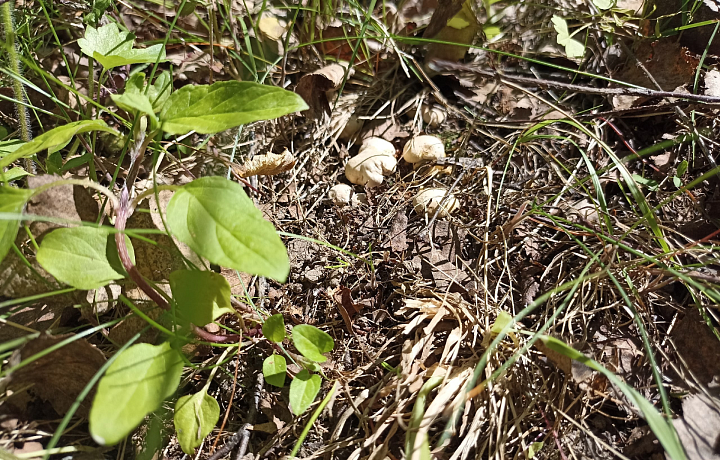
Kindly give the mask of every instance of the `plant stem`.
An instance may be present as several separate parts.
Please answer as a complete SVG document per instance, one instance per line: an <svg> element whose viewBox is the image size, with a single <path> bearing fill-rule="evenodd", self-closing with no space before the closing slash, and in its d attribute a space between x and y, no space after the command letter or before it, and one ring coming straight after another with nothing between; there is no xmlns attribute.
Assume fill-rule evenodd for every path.
<svg viewBox="0 0 720 460"><path fill-rule="evenodd" d="M6 48L11 71L17 76L22 75L18 50L15 38L16 36L14 27L13 8L14 3L11 1L6 1L2 6L2 21L5 34ZM29 115L26 106L26 98L22 82L18 78L14 78L12 82L16 108L21 134L21 139L29 143L32 139L32 135L30 130ZM25 166L27 171L34 174L36 171L32 159L29 158L25 160Z"/></svg>

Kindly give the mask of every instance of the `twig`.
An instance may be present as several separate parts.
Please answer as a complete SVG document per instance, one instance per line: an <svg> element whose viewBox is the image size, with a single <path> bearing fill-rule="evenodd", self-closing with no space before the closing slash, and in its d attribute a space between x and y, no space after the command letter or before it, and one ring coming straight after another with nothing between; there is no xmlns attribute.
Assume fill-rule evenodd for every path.
<svg viewBox="0 0 720 460"><path fill-rule="evenodd" d="M249 409L246 421L239 430L230 437L223 447L217 450L208 460L218 460L226 455L239 444L238 451L235 458L238 460L242 458L246 453L252 426L255 420L257 413L257 409L259 406L260 396L264 383L263 373L259 372L257 376L253 394L253 399ZM230 404L232 403L232 398Z"/></svg>
<svg viewBox="0 0 720 460"><path fill-rule="evenodd" d="M655 98L675 98L720 105L720 97L676 92L653 90L637 87L611 88L597 88L580 85L506 74L498 70L488 69L435 59L431 61L431 66L440 71L467 71L485 77L508 81L546 88L556 88L578 93L605 95L625 95Z"/></svg>

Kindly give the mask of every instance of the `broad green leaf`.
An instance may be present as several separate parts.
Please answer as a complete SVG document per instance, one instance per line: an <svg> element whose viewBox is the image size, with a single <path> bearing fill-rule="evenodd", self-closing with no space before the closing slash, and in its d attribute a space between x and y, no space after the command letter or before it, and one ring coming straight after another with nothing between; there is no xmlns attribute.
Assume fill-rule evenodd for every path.
<svg viewBox="0 0 720 460"><path fill-rule="evenodd" d="M116 105L131 114L133 114L136 110L149 115L155 118L153 107L148 97L144 94L140 93L128 92L126 92L120 95L115 94L111 95L112 100L114 101Z"/></svg>
<svg viewBox="0 0 720 460"><path fill-rule="evenodd" d="M673 184L674 184L676 188L680 188L682 185L682 180L678 177L673 177Z"/></svg>
<svg viewBox="0 0 720 460"><path fill-rule="evenodd" d="M231 291L229 283L222 275L209 271L187 270L173 271L168 277L178 313L182 318L196 325L201 327L212 322L220 316L226 313L235 313L230 301Z"/></svg>
<svg viewBox="0 0 720 460"><path fill-rule="evenodd" d="M107 284L111 281L124 278L125 273L119 260L113 230L108 227L75 227L71 228L59 228L52 231L42 240L37 255L37 260L43 268L60 281L76 288L87 290L99 288ZM132 260L133 254L129 238L125 238Z"/></svg>
<svg viewBox="0 0 720 460"><path fill-rule="evenodd" d="M110 23L97 29L87 25L85 36L77 41L83 53L95 59L106 69L125 65L141 63L153 63L165 60L165 52L163 46L159 44L143 49L133 49L134 37L130 32L120 31L115 23Z"/></svg>
<svg viewBox="0 0 720 460"><path fill-rule="evenodd" d="M263 323L262 330L264 336L269 340L276 343L281 343L284 339L286 335L285 328L284 320L282 314L276 314L271 316Z"/></svg>
<svg viewBox="0 0 720 460"><path fill-rule="evenodd" d="M218 402L203 390L197 393L179 398L175 406L174 423L179 443L184 453L191 455L194 454L194 449L199 446L205 438L212 430L219 419L220 409Z"/></svg>
<svg viewBox="0 0 720 460"><path fill-rule="evenodd" d="M615 3L615 0L592 0L594 5L599 9L602 10L607 10L613 7Z"/></svg>
<svg viewBox="0 0 720 460"><path fill-rule="evenodd" d="M585 52L585 48L584 44L573 38L570 34L566 21L555 14L551 19L558 35L557 38L557 43L565 47L567 58L582 58Z"/></svg>
<svg viewBox="0 0 720 460"><path fill-rule="evenodd" d="M113 445L118 443L140 424L146 415L158 409L164 400L174 393L179 383L183 367L183 357L166 342L161 345L139 344L126 349L113 363L99 382L89 417L90 432L94 440L100 445Z"/></svg>
<svg viewBox="0 0 720 460"><path fill-rule="evenodd" d="M0 181L9 182L13 181L32 174L19 167L14 167L4 172L0 172Z"/></svg>
<svg viewBox="0 0 720 460"><path fill-rule="evenodd" d="M102 120L82 120L63 125L46 132L31 141L24 144L12 152L0 158L0 168L4 168L19 159L30 157L35 154L41 151L65 144L74 136L81 133L92 131L102 131L117 134L115 130L111 128Z"/></svg>
<svg viewBox="0 0 720 460"><path fill-rule="evenodd" d="M6 155L15 151L22 146L25 142L21 140L17 139L13 139L9 140L0 142L0 158Z"/></svg>
<svg viewBox="0 0 720 460"><path fill-rule="evenodd" d="M322 380L320 376L315 374L310 374L307 370L303 370L295 376L290 385L289 398L292 411L295 415L300 415L305 412L315 399L320 389Z"/></svg>
<svg viewBox="0 0 720 460"><path fill-rule="evenodd" d="M147 89L147 95L152 104L154 112L159 113L171 95L172 83L170 73L169 71L164 71L156 78L154 83Z"/></svg>
<svg viewBox="0 0 720 460"><path fill-rule="evenodd" d="M263 365L263 374L266 382L277 387L284 387L287 368L285 359L282 355L273 354L264 360Z"/></svg>
<svg viewBox="0 0 720 460"><path fill-rule="evenodd" d="M256 121L276 118L293 112L305 110L309 107L299 95L281 88L249 82L225 81L211 85L185 86L171 95L160 114L163 131L172 134L185 134L192 131L202 134L211 134Z"/></svg>
<svg viewBox="0 0 720 460"><path fill-rule="evenodd" d="M582 363L594 370L601 373L626 395L625 396L639 409L651 429L672 460L686 460L685 452L678 438L674 427L671 421L666 420L648 400L644 398L641 394L595 360L587 357L558 339L548 336L540 336L539 340L543 342L545 346L574 360Z"/></svg>
<svg viewBox="0 0 720 460"><path fill-rule="evenodd" d="M295 346L300 353L306 358L312 361L319 362L324 362L328 359L321 354L330 351L334 348L334 341L330 335L314 326L301 324L293 328L292 333L292 339Z"/></svg>
<svg viewBox="0 0 720 460"><path fill-rule="evenodd" d="M19 189L8 185L0 186L0 214L4 213L20 215L26 203L33 194L33 190ZM19 226L20 220L11 215L5 216L0 215L0 261L2 261L12 246L15 240Z"/></svg>
<svg viewBox="0 0 720 460"><path fill-rule="evenodd" d="M189 245L193 250L213 263L240 271L268 277L284 283L289 272L289 261L286 249L271 223L263 219L262 215L245 193L242 186L234 182L216 176L200 178L184 186L172 197L167 210L167 222L173 234L181 241Z"/></svg>

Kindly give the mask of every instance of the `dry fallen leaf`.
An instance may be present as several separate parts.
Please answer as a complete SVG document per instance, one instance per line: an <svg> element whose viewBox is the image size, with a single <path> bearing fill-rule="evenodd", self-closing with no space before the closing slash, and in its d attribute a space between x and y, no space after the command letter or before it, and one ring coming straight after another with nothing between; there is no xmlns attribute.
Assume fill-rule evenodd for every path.
<svg viewBox="0 0 720 460"><path fill-rule="evenodd" d="M328 99L327 92L338 89L342 84L346 70L345 66L335 63L313 72L302 77L298 83L295 92L303 98L309 107L308 112L310 117L314 117L318 116L322 113L331 114L330 105ZM351 67L348 73L348 78L354 73Z"/></svg>
<svg viewBox="0 0 720 460"><path fill-rule="evenodd" d="M465 45L471 45L476 37L482 30L469 0L440 0L438 5L427 28L424 33L423 37L445 42L458 43ZM451 45L436 43L429 43L425 59L426 64L435 59L451 61L458 61L464 58L469 46Z"/></svg>
<svg viewBox="0 0 720 460"><path fill-rule="evenodd" d="M8 388L19 388L31 385L30 391L41 399L49 402L59 415L65 414L83 389L105 362L105 357L103 353L84 339L78 339L26 365L10 374ZM14 352L10 359L10 366L14 366L63 341L72 335L55 336L41 335ZM77 414L86 417L89 413L90 404L94 394L94 390L85 399L79 408Z"/></svg>
<svg viewBox="0 0 720 460"><path fill-rule="evenodd" d="M683 418L672 420L681 443L685 449L689 460L720 460L720 455L716 449L720 438L720 408L720 401L714 398L710 398L701 394L684 397L682 405L683 411Z"/></svg>
<svg viewBox="0 0 720 460"><path fill-rule="evenodd" d="M273 176L292 169L296 163L295 157L286 149L283 153L279 154L268 153L267 155L259 155L247 161L242 165L233 165L234 172L241 177L245 178L257 175L268 176Z"/></svg>

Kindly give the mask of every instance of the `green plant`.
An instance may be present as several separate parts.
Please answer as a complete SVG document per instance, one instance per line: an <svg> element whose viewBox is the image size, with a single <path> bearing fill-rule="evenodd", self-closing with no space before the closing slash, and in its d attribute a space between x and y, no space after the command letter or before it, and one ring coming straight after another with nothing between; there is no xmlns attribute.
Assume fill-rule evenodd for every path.
<svg viewBox="0 0 720 460"><path fill-rule="evenodd" d="M163 135L212 134L252 122L279 117L308 108L299 96L279 88L246 82L228 81L199 86L186 86L173 93L170 72L163 72L153 79L138 71L128 81L124 93L111 97L116 105L128 113L132 123L129 176L118 197L106 188L90 180L60 180L33 190L15 188L7 183L0 187L0 261L12 248L26 203L34 196L56 185L75 184L91 187L105 195L115 214L114 228L95 224L53 230L42 240L37 251L37 262L59 281L81 290L95 289L128 277L166 312L156 321L145 318L167 336L159 345L136 344L119 351L100 380L90 414L90 432L97 442L108 446L119 442L176 391L187 360L179 348L196 337L211 342L239 342L241 335L214 336L201 328L226 313L235 313L230 302L230 285L220 274L191 267L170 274L170 297L155 288L137 272L131 240L125 234L127 221L137 204L150 193L129 200L137 170L147 148ZM289 259L284 245L273 225L264 219L241 185L220 177L203 177L183 186L165 186L176 192L167 207L166 231L211 263L284 282L289 274ZM302 356L297 359L304 369L293 380L290 388L292 409L298 415L306 411L321 389L318 364L335 345L331 337L313 326L301 325L294 327L291 338ZM164 59L164 48L159 45L144 49L135 49L129 35L111 24L96 29L91 27L79 42L82 51L103 66L102 76L113 66L142 63L156 63ZM198 446L219 419L219 405L207 392L212 375L201 392L179 398L175 406L174 420L182 450L189 453ZM120 135L99 118L61 125L26 143L0 146L0 169L22 159L29 159L43 150L57 151L70 143L75 136L92 131ZM282 387L287 372L283 355L271 355L262 366L269 383ZM277 349L281 349L286 329L280 314L266 320L262 330ZM136 313L143 315L127 299L123 299Z"/></svg>

